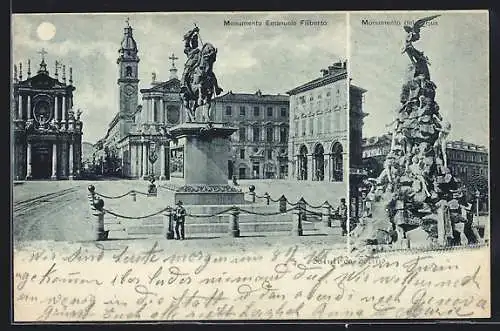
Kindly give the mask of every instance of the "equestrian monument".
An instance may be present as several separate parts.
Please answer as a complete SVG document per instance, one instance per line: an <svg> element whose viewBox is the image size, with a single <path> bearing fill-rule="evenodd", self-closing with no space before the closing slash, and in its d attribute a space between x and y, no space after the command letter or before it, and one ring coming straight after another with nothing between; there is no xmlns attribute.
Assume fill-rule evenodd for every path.
<svg viewBox="0 0 500 331"><path fill-rule="evenodd" d="M213 122L213 115L211 110L213 94L218 95L224 90L218 85L216 76L213 71L213 67L217 54L217 50L211 43L199 44L199 38L200 28L196 27L184 35L184 52L187 57L181 83L181 99L186 115L186 122L170 128L167 133L170 138L171 163L175 165L174 170L171 174L171 182L176 185L175 194L176 201L181 200L186 205L231 205L244 203L244 195L240 190L228 184L227 162L230 151L230 137L237 129L226 124Z"/></svg>

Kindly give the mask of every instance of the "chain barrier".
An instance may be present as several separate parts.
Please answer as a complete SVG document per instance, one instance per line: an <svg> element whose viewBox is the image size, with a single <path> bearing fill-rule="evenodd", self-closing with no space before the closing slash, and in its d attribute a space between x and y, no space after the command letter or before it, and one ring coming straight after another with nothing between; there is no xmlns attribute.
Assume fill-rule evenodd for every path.
<svg viewBox="0 0 500 331"><path fill-rule="evenodd" d="M119 199L124 197L133 193L140 194L147 196L148 196L148 193L146 193L134 190L131 190L121 195L115 196L108 196L97 192L93 193L97 196L108 199Z"/></svg>
<svg viewBox="0 0 500 331"><path fill-rule="evenodd" d="M189 216L194 218L198 218L209 217L207 218L218 216L226 213L232 210L234 210L238 208L236 207L231 207L222 211L212 214L186 214L186 216Z"/></svg>
<svg viewBox="0 0 500 331"><path fill-rule="evenodd" d="M115 196L109 196L96 192L95 191L95 195L108 199L117 199L122 198L134 192L135 191L131 190L121 195Z"/></svg>
<svg viewBox="0 0 500 331"><path fill-rule="evenodd" d="M334 208L328 201L320 205L313 205L304 200L304 203L311 208L316 209L327 207ZM255 197L258 198L268 199L273 202L280 202L282 198L274 199L269 195L266 195L260 196L256 194L255 193ZM299 205L301 201L299 200L298 202L294 203L290 202L285 196L286 203L291 206L294 207Z"/></svg>
<svg viewBox="0 0 500 331"><path fill-rule="evenodd" d="M263 213L251 211L240 208L237 209L241 212L243 212L249 214L263 216L274 216L288 213L289 212L297 209L298 208L293 208L283 212L278 211L278 212Z"/></svg>
<svg viewBox="0 0 500 331"><path fill-rule="evenodd" d="M128 216L119 214L108 209L102 208L103 211L109 214L120 218L129 219L143 219L151 217L156 216L169 210L170 209L172 209L170 207L166 207L166 208L151 214L142 216Z"/></svg>
<svg viewBox="0 0 500 331"><path fill-rule="evenodd" d="M326 214L306 209L307 208L296 207L283 212L257 212L233 206L219 212L211 214L193 214L187 213L186 216L197 218L209 218L222 215L232 211L253 215L266 216L274 216L279 215L286 214L295 210L299 210L300 212L304 212L310 215L321 216L332 216L332 214ZM123 215L108 209L102 208L103 211L109 214L119 218L128 219L143 219L159 215L173 209L169 206L158 211L148 215L138 216L131 216Z"/></svg>

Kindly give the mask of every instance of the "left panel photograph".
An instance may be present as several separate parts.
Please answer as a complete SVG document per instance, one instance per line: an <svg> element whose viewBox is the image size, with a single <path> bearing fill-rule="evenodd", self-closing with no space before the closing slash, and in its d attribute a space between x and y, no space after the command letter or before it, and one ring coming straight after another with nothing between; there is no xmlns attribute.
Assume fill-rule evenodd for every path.
<svg viewBox="0 0 500 331"><path fill-rule="evenodd" d="M333 273L326 257L342 255L346 250L348 201L348 94L346 13L194 13L22 14L12 16L11 127L11 159L14 322L263 319L313 319L322 299L334 296L321 280ZM313 305L306 303L320 295Z"/></svg>

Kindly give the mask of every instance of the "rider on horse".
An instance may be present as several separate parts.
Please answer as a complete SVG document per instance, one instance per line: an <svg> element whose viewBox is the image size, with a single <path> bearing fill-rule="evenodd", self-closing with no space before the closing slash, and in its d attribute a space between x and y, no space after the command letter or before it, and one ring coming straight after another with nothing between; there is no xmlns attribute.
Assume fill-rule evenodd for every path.
<svg viewBox="0 0 500 331"><path fill-rule="evenodd" d="M189 79L190 73L194 71L193 80L193 85L200 85L202 78L202 72L198 72L195 68L200 63L201 51L198 47L198 34L200 28L196 27L192 30L188 31L184 36L184 52L188 58L185 64L185 68L182 77L182 83L181 92L185 94L188 93ZM216 94L218 95L224 90L218 86L217 79L211 68L208 68L207 74L208 74L214 85Z"/></svg>

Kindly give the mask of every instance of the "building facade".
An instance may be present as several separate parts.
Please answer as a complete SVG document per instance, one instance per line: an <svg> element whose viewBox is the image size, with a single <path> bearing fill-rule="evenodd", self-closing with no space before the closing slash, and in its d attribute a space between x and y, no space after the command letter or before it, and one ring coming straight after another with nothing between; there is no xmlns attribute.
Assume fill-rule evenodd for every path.
<svg viewBox="0 0 500 331"><path fill-rule="evenodd" d="M231 136L232 150L232 157L228 162L228 173L230 179L234 175L240 179L284 179L288 177L288 154L289 118L289 97L285 95L273 95L263 94L260 90L253 94L229 92L213 99L215 122L227 123L238 128L238 132Z"/></svg>
<svg viewBox="0 0 500 331"><path fill-rule="evenodd" d="M66 67L62 65L62 76L59 77L60 64L56 62L54 77L50 77L44 57L46 53L42 48L41 52L42 57L39 69L35 76L31 76L30 60L28 61L27 72L27 78L23 80L22 62L19 66L19 74L16 66L14 66L13 96L12 101L14 142L13 169L14 179L72 179L79 176L81 169L82 123L79 118L81 113L78 109L76 115L73 109L73 94L75 89L72 78L72 68L69 68L69 81L66 80Z"/></svg>
<svg viewBox="0 0 500 331"><path fill-rule="evenodd" d="M347 68L347 62L338 62L321 71L323 76L299 86L287 92L290 96L290 132L288 146L291 170L288 177L295 180L330 181L342 182L346 180L347 170L348 123Z"/></svg>

